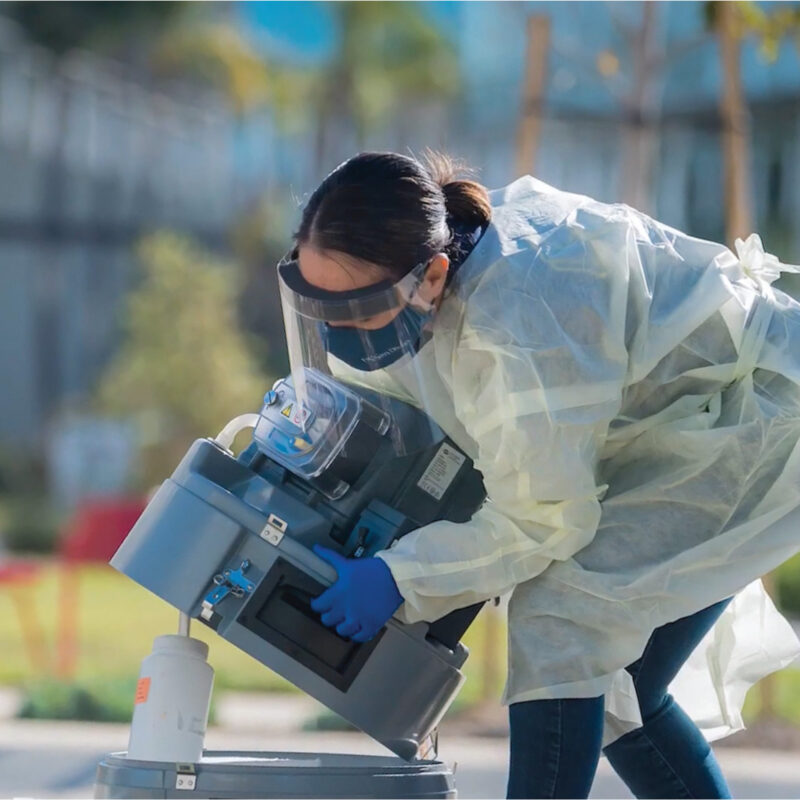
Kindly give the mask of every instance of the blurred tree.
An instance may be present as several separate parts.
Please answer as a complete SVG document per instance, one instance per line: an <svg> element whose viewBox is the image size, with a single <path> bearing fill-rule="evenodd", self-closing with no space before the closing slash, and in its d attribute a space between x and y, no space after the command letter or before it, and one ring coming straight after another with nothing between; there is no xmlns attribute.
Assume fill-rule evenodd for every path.
<svg viewBox="0 0 800 800"><path fill-rule="evenodd" d="M142 285L128 296L123 342L99 384L97 399L101 411L132 416L139 422L143 448L142 471L143 485L147 486L169 474L193 438L215 435L233 416L258 408L264 391L270 382L259 371L238 326L235 312L234 269L183 237L165 232L145 238L138 249L144 272Z"/></svg>
<svg viewBox="0 0 800 800"><path fill-rule="evenodd" d="M740 4L732 2L720 5L714 2L709 5L711 12L710 24L719 38L723 85L720 100L720 114L722 122L722 137L724 172L724 200L725 204L727 245L732 248L737 237L744 239L753 231L752 193L750 183L751 130L748 109L741 81L740 64L740 44L743 32L740 22Z"/></svg>
<svg viewBox="0 0 800 800"><path fill-rule="evenodd" d="M229 100L236 114L240 117L269 105L276 111L276 119L281 122L296 118L303 105L296 102L297 97L307 96L312 77L309 71L277 64L271 61L252 46L238 29L227 23L199 23L193 24L179 24L166 29L159 38L151 56L151 65L157 74L168 75L192 76L221 90Z"/></svg>
<svg viewBox="0 0 800 800"><path fill-rule="evenodd" d="M283 320L275 265L286 252L292 229L290 210L284 196L264 194L240 215L231 233L231 246L242 269L242 289L239 299L239 312L243 327L254 337L254 353L258 356L260 364L271 373L285 373L288 369Z"/></svg>
<svg viewBox="0 0 800 800"><path fill-rule="evenodd" d="M316 159L319 173L325 161L329 127L336 116L349 118L359 149L363 146L368 131L380 121L388 118L391 111L420 99L453 96L459 89L459 75L455 48L417 4L408 2L343 2L329 4L339 30L339 43L332 61L325 66L315 86L314 99L317 116Z"/></svg>
<svg viewBox="0 0 800 800"><path fill-rule="evenodd" d="M587 52L582 43L572 46L557 38L552 39L551 48L582 74L588 81L599 82L617 108L622 122L620 200L646 212L651 212L655 163L659 145L661 102L664 85L670 66L709 40L711 34L707 30L666 44L660 19L661 4L645 0L637 3L605 3L615 35L611 43L598 52ZM520 4L520 11L528 15L527 4Z"/></svg>
<svg viewBox="0 0 800 800"><path fill-rule="evenodd" d="M767 10L750 1L722 2L715 0L704 5L707 26L719 36L723 79L723 91L720 104L723 132L727 244L732 247L736 237L745 238L754 228L750 182L750 155L751 149L749 113L740 75L740 58L741 42L747 37L753 35L761 39L761 55L769 62L776 61L782 38L793 34L800 50L800 6L793 4ZM761 716L772 717L776 716L775 685L774 676L768 676L759 685ZM776 590L774 574L763 577L764 585L772 596L788 594L784 587L779 594Z"/></svg>
<svg viewBox="0 0 800 800"><path fill-rule="evenodd" d="M190 4L168 0L161 2L9 2L4 4L3 12L21 26L29 38L60 55L76 47L100 47L104 49L118 45L138 34L142 36L153 33L166 23L174 21Z"/></svg>
<svg viewBox="0 0 800 800"><path fill-rule="evenodd" d="M657 121L660 111L664 72L662 60L665 51L659 40L659 4L645 1L642 5L641 24L627 28L617 28L625 31L632 64L630 90L622 100L627 122L623 131L622 151L625 155L622 166L621 193L623 201L636 208L648 212L651 208L654 179L653 168L656 163L659 140ZM598 59L598 70L602 72L603 62Z"/></svg>
<svg viewBox="0 0 800 800"><path fill-rule="evenodd" d="M774 583L775 595L779 603L781 610L796 619L800 619L800 555L796 555L779 567L774 574Z"/></svg>
<svg viewBox="0 0 800 800"><path fill-rule="evenodd" d="M358 145L362 146L368 131L398 108L414 99L449 95L458 90L458 71L454 48L413 3L338 3L331 6L341 37L333 61L320 69L287 66L258 51L244 36L224 22L180 24L165 30L153 52L152 68L159 74L190 74L224 91L244 125L248 114L270 107L279 125L298 127L312 115L317 125L316 161L318 173L323 171L330 125L344 121L353 127ZM247 329L257 333L261 341L278 341L283 333L273 273L263 267L265 263L274 263L286 241L288 224L285 205L265 197L255 202L233 231L233 243L244 267L245 290L240 303ZM284 365L276 360L270 363L279 369ZM260 357L264 364L272 353Z"/></svg>
<svg viewBox="0 0 800 800"><path fill-rule="evenodd" d="M800 5L786 3L768 11L750 0L732 2L705 2L706 29L698 34L666 45L659 33L659 3L645 2L637 4L641 12L637 20L628 11L635 4L627 4L622 15L618 4L608 4L609 16L622 45L619 52L606 48L595 56L593 62L580 52L567 54L574 65L594 71L602 77L605 86L618 103L625 119L622 148L625 157L622 168L621 187L622 200L644 211L649 210L653 178L652 169L658 149L660 98L668 66L707 41L716 33L723 44L724 73L726 82L721 110L727 135L725 147L732 167L727 170L731 187L724 192L729 203L728 224L730 243L746 227L750 233L749 217L744 198L749 195L741 173L746 159L742 158L742 141L747 137L746 120L742 120L737 64L738 54L736 42L747 34L760 37L764 57L769 60L776 59L781 39L794 34L800 47ZM725 30L730 30L730 36L722 36Z"/></svg>
<svg viewBox="0 0 800 800"><path fill-rule="evenodd" d="M734 33L737 37L754 36L760 40L760 51L763 58L771 63L777 60L781 44L788 37L794 37L796 47L800 50L800 3L783 2L769 9L749 0L738 0L733 3L734 16L733 21ZM715 0L711 2L706 2L704 6L707 27L715 30L719 28L724 3Z"/></svg>
<svg viewBox="0 0 800 800"><path fill-rule="evenodd" d="M611 22L622 43L621 53L617 54L612 50L603 50L596 58L595 67L616 99L623 113L624 127L621 148L624 155L620 188L622 201L648 213L652 211L653 191L661 131L660 119L663 90L669 71L673 64L709 41L711 34L708 30L667 43L660 16L663 11L661 4L645 1L637 4L638 15L624 17L619 14L620 5L613 3L608 4ZM634 4L626 4L626 9Z"/></svg>
<svg viewBox="0 0 800 800"><path fill-rule="evenodd" d="M526 40L525 67L523 87L523 100L518 124L515 151L515 175L534 174L536 156L539 144L546 92L548 64L548 57L551 47L550 18L544 15L535 14L528 16L526 22Z"/></svg>
<svg viewBox="0 0 800 800"><path fill-rule="evenodd" d="M800 4L781 4L776 8L766 9L749 0L737 0L733 3L716 0L704 4L706 24L719 38L723 80L723 88L720 104L723 142L727 240L730 247L737 237L745 238L754 228L750 182L750 129L749 114L740 76L740 53L742 40L751 35L760 39L762 56L770 63L777 59L782 39L793 35L800 51Z"/></svg>
<svg viewBox="0 0 800 800"><path fill-rule="evenodd" d="M317 122L316 160L319 172L323 168L331 123L344 120L352 127L358 147L362 147L369 130L403 104L424 98L452 96L459 88L458 66L454 46L413 2L375 3L340 2L330 6L339 34L339 43L332 61L319 70L284 65L257 51L242 34L225 22L174 25L163 32L155 49L152 63L156 72L196 76L223 90L240 116L268 105L275 111L278 123L298 125L310 109Z"/></svg>

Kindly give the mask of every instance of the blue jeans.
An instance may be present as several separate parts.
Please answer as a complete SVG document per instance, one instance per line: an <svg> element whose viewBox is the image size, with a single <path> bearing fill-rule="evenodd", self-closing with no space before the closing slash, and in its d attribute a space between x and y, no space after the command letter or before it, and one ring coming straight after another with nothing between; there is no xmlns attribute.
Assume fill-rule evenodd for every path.
<svg viewBox="0 0 800 800"><path fill-rule="evenodd" d="M724 600L706 609L658 628L653 632L641 657L627 668L634 681L644 725L602 749L604 697L530 701L510 704L510 760L508 798L587 798L602 750L617 773L637 798L730 798L730 792L710 747L696 726L668 693L667 687L688 657L730 601Z"/></svg>

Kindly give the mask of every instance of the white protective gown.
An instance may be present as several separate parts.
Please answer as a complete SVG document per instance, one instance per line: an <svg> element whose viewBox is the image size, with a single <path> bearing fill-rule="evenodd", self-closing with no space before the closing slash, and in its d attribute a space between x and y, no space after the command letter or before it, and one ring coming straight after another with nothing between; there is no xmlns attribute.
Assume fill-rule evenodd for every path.
<svg viewBox="0 0 800 800"><path fill-rule="evenodd" d="M639 658L653 629L738 594L672 685L677 699L712 739L742 728L740 711L746 689L762 676L791 662L798 653L797 639L766 596L758 579L800 549L800 304L768 284L778 273L752 236L736 257L725 245L690 237L623 204L605 204L526 177L492 194L493 221L460 270L435 319L432 338L414 360L413 370L425 373L427 409L482 470L490 500L468 523L436 522L408 534L383 553L405 601L396 615L407 622L437 619L451 610L509 591L509 673L503 702L606 695L606 743L641 723L633 684L624 667ZM361 373L365 381L413 401L408 362L376 373Z"/></svg>

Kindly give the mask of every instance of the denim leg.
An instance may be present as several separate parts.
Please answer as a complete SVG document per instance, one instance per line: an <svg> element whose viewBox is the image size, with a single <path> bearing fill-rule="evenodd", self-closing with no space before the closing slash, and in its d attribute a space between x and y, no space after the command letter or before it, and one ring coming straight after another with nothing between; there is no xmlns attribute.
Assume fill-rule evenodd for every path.
<svg viewBox="0 0 800 800"><path fill-rule="evenodd" d="M604 697L528 701L511 704L509 708L510 730L510 764L507 798L584 798L588 797L601 752L604 710Z"/></svg>
<svg viewBox="0 0 800 800"><path fill-rule="evenodd" d="M637 798L730 798L730 791L712 751L697 727L668 693L666 689L685 661L730 601L725 600L695 614L658 628L652 635L642 656L628 668L636 687L644 726L627 734L605 748L604 752L617 773Z"/></svg>

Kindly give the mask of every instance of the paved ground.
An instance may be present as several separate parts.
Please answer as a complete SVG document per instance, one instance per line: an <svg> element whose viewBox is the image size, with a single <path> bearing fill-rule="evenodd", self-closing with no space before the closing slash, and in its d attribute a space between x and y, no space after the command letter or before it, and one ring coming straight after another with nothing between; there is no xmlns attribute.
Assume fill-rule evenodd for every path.
<svg viewBox="0 0 800 800"><path fill-rule="evenodd" d="M28 721L6 721L0 723L0 797L54 798L91 797L96 762L106 752L126 748L128 726ZM800 798L800 771L797 754L724 748L718 752L737 798ZM440 756L450 765L456 764L456 779L460 798L498 798L504 796L506 773L506 742L503 738L448 737L442 742ZM206 745L213 749L249 749L308 752L346 752L386 754L380 746L360 734L332 733L303 733L285 730L279 725L269 731L210 729ZM598 798L630 797L629 793L613 774L606 762L602 762L592 796Z"/></svg>

